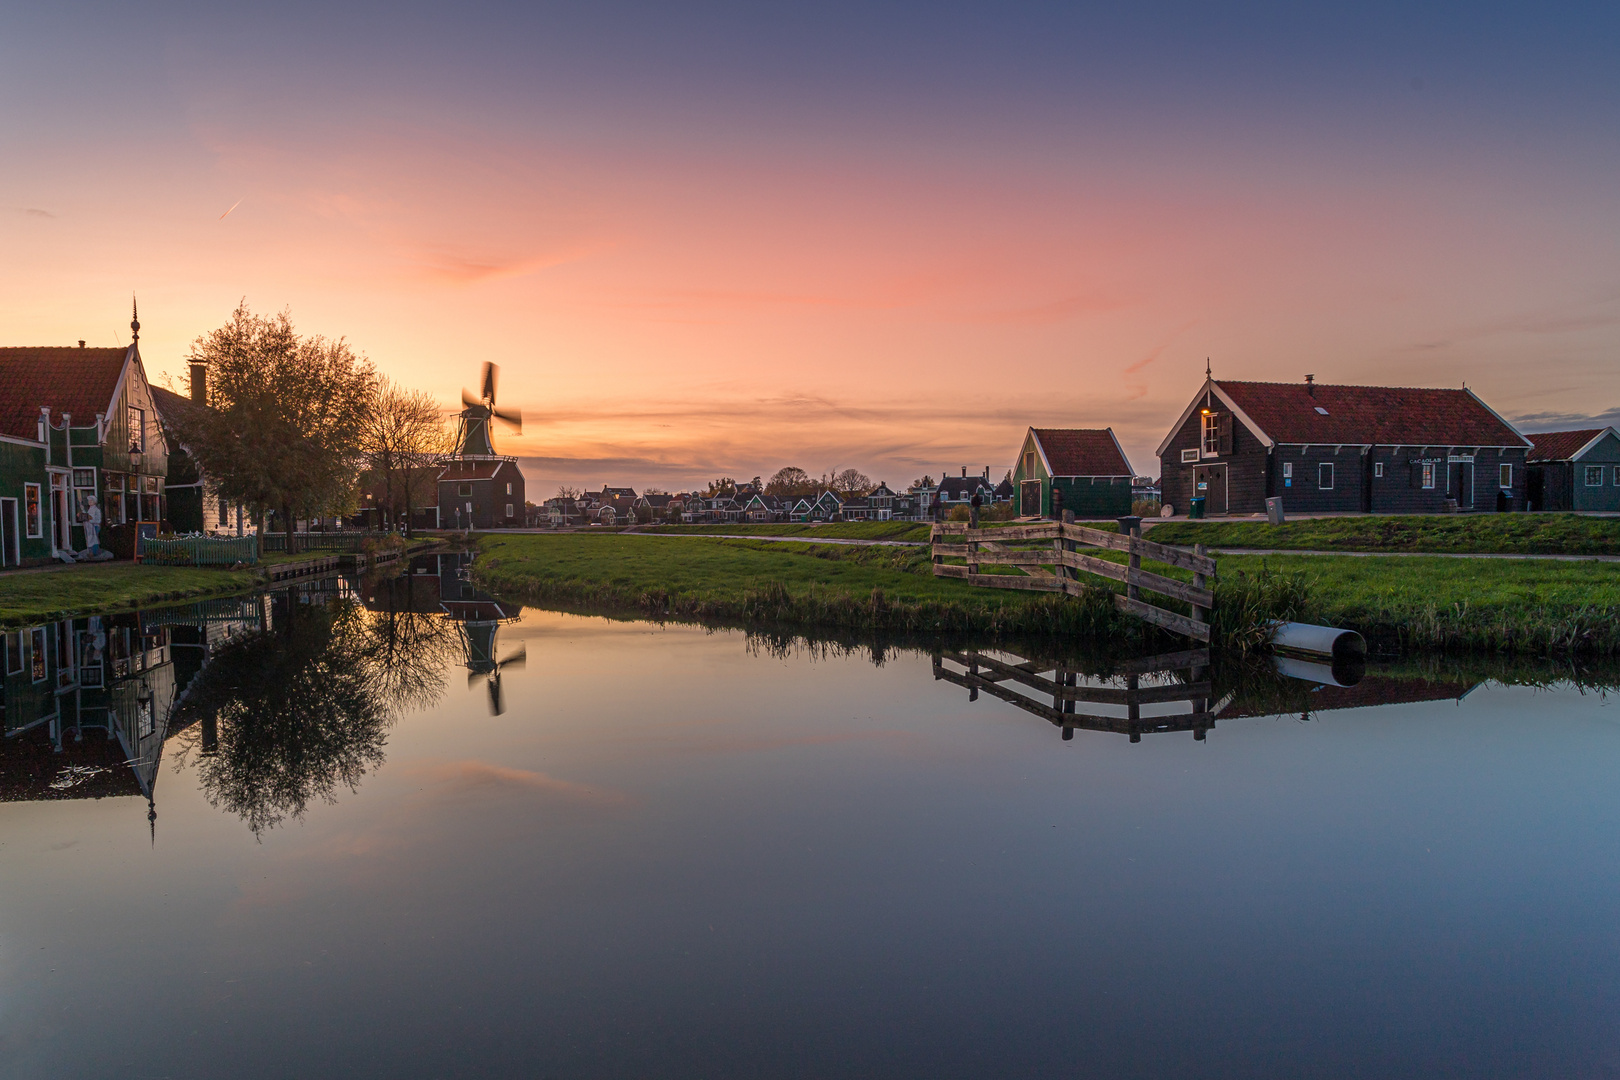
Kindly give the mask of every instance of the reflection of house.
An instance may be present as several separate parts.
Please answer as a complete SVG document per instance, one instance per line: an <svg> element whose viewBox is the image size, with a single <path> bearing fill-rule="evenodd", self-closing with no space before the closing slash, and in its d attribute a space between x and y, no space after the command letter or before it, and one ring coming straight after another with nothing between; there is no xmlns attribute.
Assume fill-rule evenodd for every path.
<svg viewBox="0 0 1620 1080"><path fill-rule="evenodd" d="M1439 513L1449 509L1523 509L1528 441L1469 390L1320 385L1309 375L1303 383L1289 384L1207 379L1159 447L1163 501L1184 513L1195 493L1205 499L1206 514L1263 513L1266 497L1283 497L1286 510L1297 512Z"/></svg>
<svg viewBox="0 0 1620 1080"><path fill-rule="evenodd" d="M1620 511L1620 429L1602 428L1532 434L1528 436L1533 446L1528 457L1527 497L1530 509L1556 511Z"/></svg>
<svg viewBox="0 0 1620 1080"><path fill-rule="evenodd" d="M0 565L44 562L59 551L84 551L84 532L76 520L88 497L95 496L103 513L102 545L125 557L133 554L135 529L144 521L155 532L165 519L164 481L167 471L167 445L136 343L124 348L0 348Z"/></svg>
<svg viewBox="0 0 1620 1080"><path fill-rule="evenodd" d="M1111 429L1028 428L1011 481L1006 481L1009 499L1015 486L1019 496L1019 515L1026 517L1054 517L1067 510L1082 520L1125 516L1131 512L1133 470Z"/></svg>

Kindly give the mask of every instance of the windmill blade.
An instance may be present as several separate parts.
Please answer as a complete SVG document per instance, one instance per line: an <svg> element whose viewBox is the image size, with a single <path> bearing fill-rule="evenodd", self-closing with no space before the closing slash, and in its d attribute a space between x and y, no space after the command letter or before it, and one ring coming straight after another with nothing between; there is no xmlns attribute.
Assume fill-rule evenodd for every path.
<svg viewBox="0 0 1620 1080"><path fill-rule="evenodd" d="M464 388L461 394L462 400L464 407L470 407L481 406L485 404L484 400L474 397L472 393Z"/></svg>
<svg viewBox="0 0 1620 1080"><path fill-rule="evenodd" d="M479 678L483 677L479 672L469 669L467 677L467 687L469 691L472 690Z"/></svg>
<svg viewBox="0 0 1620 1080"><path fill-rule="evenodd" d="M492 415L500 419L519 433L522 431L522 415L520 410L503 411L492 409Z"/></svg>
<svg viewBox="0 0 1620 1080"><path fill-rule="evenodd" d="M517 650L510 656L496 664L498 671L509 667L521 670L526 667L526 644L520 644Z"/></svg>
<svg viewBox="0 0 1620 1080"><path fill-rule="evenodd" d="M485 361L482 367L481 388L483 399L493 405L496 398L496 391L499 367L491 362Z"/></svg>
<svg viewBox="0 0 1620 1080"><path fill-rule="evenodd" d="M496 677L489 680L489 708L492 716L501 716L505 711L504 694L500 679Z"/></svg>

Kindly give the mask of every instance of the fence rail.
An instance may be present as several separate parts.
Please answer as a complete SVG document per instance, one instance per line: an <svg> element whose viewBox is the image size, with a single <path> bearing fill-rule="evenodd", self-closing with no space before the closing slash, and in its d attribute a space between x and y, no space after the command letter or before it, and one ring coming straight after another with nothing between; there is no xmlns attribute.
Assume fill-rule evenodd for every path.
<svg viewBox="0 0 1620 1080"><path fill-rule="evenodd" d="M259 560L258 538L254 536L238 537L180 537L164 539L140 536L137 540L137 556L140 563L155 565L230 566L238 564L256 565Z"/></svg>
<svg viewBox="0 0 1620 1080"><path fill-rule="evenodd" d="M1088 584L1080 575L1087 573L1126 585L1125 592L1113 595L1117 609L1173 632L1207 644L1210 640L1209 612L1214 598L1207 579L1216 573L1217 565L1201 545L1191 550L1145 541L1137 531L1114 533L1069 523L1047 522L990 529L972 529L961 523L936 523L931 534L934 575L965 580L974 586L1081 594ZM1143 558L1191 571L1195 577L1192 584L1141 569ZM1187 603L1192 608L1191 618L1141 600L1143 590ZM1127 562L1122 564L1079 551L1080 545L1127 553ZM1009 567L1022 572L1017 574L980 573L980 566ZM945 563L945 558L961 558L964 564Z"/></svg>
<svg viewBox="0 0 1620 1080"><path fill-rule="evenodd" d="M331 551L358 552L368 539L379 543L388 538L399 534L377 531L356 531L295 533L297 550L301 552L318 550ZM286 552L286 533L266 532L260 534L261 550L265 552Z"/></svg>

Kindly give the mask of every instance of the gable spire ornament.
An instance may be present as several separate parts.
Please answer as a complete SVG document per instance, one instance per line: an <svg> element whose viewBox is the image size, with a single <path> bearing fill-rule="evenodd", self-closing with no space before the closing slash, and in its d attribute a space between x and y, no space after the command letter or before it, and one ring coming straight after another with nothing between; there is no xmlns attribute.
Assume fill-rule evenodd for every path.
<svg viewBox="0 0 1620 1080"><path fill-rule="evenodd" d="M130 326L132 333L132 341L138 342L140 324L138 320L138 304L136 300L135 294L132 293L132 319Z"/></svg>
<svg viewBox="0 0 1620 1080"><path fill-rule="evenodd" d="M1212 375L1212 371L1209 357L1206 357L1206 379L1209 379Z"/></svg>

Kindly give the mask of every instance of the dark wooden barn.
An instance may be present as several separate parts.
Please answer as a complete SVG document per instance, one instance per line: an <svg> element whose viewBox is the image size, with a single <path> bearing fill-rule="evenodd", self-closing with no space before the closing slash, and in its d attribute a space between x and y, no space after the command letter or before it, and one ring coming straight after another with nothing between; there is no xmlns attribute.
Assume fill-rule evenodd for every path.
<svg viewBox="0 0 1620 1080"><path fill-rule="evenodd" d="M1532 510L1569 511L1620 511L1620 433L1613 426L1569 431L1537 433L1528 436L1533 446L1528 458L1527 497Z"/></svg>
<svg viewBox="0 0 1620 1080"><path fill-rule="evenodd" d="M1287 512L1439 513L1449 510L1522 510L1525 505L1527 440L1470 390L1315 384L1312 376L1297 384L1216 380L1209 376L1158 449L1163 501L1184 514L1195 494L1204 496L1209 515L1262 513L1268 497L1281 496Z"/></svg>

